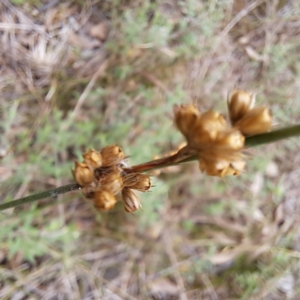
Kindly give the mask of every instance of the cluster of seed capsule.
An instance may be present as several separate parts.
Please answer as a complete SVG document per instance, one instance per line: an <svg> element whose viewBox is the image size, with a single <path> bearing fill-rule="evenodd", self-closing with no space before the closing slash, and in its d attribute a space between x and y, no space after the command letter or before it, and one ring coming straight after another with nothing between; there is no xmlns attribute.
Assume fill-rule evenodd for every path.
<svg viewBox="0 0 300 300"><path fill-rule="evenodd" d="M272 118L268 106L254 107L255 101L255 96L247 92L238 90L234 90L227 98L228 109L231 126L220 113L210 110L201 114L195 105L182 105L174 107L174 118L176 126L186 139L189 149L198 155L199 166L200 170L208 175L223 177L227 175L238 175L243 171L245 166L244 155L241 150L244 149L245 137L266 132L271 128Z"/></svg>
<svg viewBox="0 0 300 300"><path fill-rule="evenodd" d="M116 145L111 145L104 148L99 152L91 149L83 155L83 162L76 161L75 164L74 170L72 170L74 178L81 187L82 191L86 198L92 200L96 209L100 211L105 211L113 208L119 199L123 200L124 207L127 212L133 212L142 207L140 199L132 190L137 190L143 192L150 190L151 184L150 177L140 173L126 173L126 158L121 148Z"/></svg>

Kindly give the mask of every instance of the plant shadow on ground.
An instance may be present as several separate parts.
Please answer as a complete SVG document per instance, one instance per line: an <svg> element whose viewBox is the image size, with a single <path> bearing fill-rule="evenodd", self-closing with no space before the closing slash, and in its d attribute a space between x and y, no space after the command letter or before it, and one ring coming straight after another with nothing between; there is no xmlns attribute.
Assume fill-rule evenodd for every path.
<svg viewBox="0 0 300 300"><path fill-rule="evenodd" d="M201 110L214 108L226 113L226 93L236 86L258 92L258 103L270 104L276 124L282 126L300 121L299 82L299 5L298 1L171 1L51 1L48 5L41 1L3 1L0 5L1 21L0 133L0 168L1 202L7 201L72 182L71 169L74 160L91 147L98 149L113 143L119 144L129 156L128 163L132 165L151 160L155 155L162 156L177 148L183 140L172 124L172 106L177 103L196 103ZM120 203L109 213L97 213L78 191L1 213L0 282L0 299L284 299L296 299L299 292L299 192L298 183L299 141L291 140L250 150L247 171L242 176L227 179L211 178L201 175L195 162L153 173L154 186L150 192L141 195L144 210L134 214L127 214Z"/></svg>

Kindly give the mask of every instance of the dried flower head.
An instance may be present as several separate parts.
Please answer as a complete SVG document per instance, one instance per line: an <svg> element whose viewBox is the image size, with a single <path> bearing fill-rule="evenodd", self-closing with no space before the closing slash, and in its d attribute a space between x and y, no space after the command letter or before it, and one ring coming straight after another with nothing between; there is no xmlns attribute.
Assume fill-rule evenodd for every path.
<svg viewBox="0 0 300 300"><path fill-rule="evenodd" d="M75 167L73 171L72 169L73 176L77 183L81 186L83 186L88 185L92 183L94 179L94 175L92 169L85 163L81 163L77 161L75 161Z"/></svg>
<svg viewBox="0 0 300 300"><path fill-rule="evenodd" d="M122 191L122 199L124 206L125 210L128 212L134 212L139 209L142 208L141 202L137 195L130 189L128 188L124 188Z"/></svg>
<svg viewBox="0 0 300 300"><path fill-rule="evenodd" d="M235 127L231 128L224 118L220 113L210 110L201 114L195 106L175 106L174 111L174 119L177 127L188 141L187 149L193 153L197 154L199 158L199 166L200 170L208 175L222 177L228 175L238 175L243 171L245 166L244 157L242 153L244 146L246 136L262 133L268 131L271 125L272 119L268 107L253 108L255 100L255 95L243 91L235 90L228 95L227 102L231 124Z"/></svg>
<svg viewBox="0 0 300 300"><path fill-rule="evenodd" d="M93 149L90 149L89 151L83 154L84 162L91 167L95 169L96 168L98 168L102 166L102 158L101 154Z"/></svg>
<svg viewBox="0 0 300 300"><path fill-rule="evenodd" d="M118 164L122 161L125 157L124 153L120 147L116 145L109 145L101 150L102 160L102 164L104 167L111 166Z"/></svg>
<svg viewBox="0 0 300 300"><path fill-rule="evenodd" d="M232 163L242 160L242 157L240 151L244 146L245 138L239 130L230 128L224 118L220 113L210 110L201 115L199 114L193 126L185 136L187 140L189 148L197 153L199 157L199 164L200 170L208 175L222 177L228 175L235 175L241 172L232 167Z"/></svg>
<svg viewBox="0 0 300 300"><path fill-rule="evenodd" d="M105 211L109 210L113 208L117 202L117 199L109 192L105 190L99 190L101 191L96 191L93 196L94 203L94 207L98 210L101 211Z"/></svg>
<svg viewBox="0 0 300 300"><path fill-rule="evenodd" d="M239 90L234 90L234 91L228 94L227 102L229 115L232 126L233 125L242 118L254 107L255 101L255 96L254 94Z"/></svg>
<svg viewBox="0 0 300 300"><path fill-rule="evenodd" d="M139 199L129 188L144 192L150 189L151 185L150 177L146 175L138 173L128 173L126 168L127 166L124 162L125 155L120 147L116 145L111 145L102 149L100 153L92 149L83 154L84 162L75 162L75 168L72 172L77 183L81 186L83 195L88 199L94 202L94 206L100 211L112 209L117 201L115 196L122 194L124 204L126 211L133 212L140 208L141 204Z"/></svg>

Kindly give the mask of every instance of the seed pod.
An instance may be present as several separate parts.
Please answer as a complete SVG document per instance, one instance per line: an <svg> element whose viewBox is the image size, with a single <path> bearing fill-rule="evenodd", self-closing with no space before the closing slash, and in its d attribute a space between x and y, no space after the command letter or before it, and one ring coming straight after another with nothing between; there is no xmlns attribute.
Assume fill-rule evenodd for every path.
<svg viewBox="0 0 300 300"><path fill-rule="evenodd" d="M94 199L94 206L97 210L101 211L105 211L109 210L113 208L117 202L116 198L109 192L105 190L99 190L101 191L96 191L94 194L93 201Z"/></svg>
<svg viewBox="0 0 300 300"><path fill-rule="evenodd" d="M244 91L239 90L235 90L230 94L228 95L227 102L230 119L232 125L235 125L235 123L245 116L254 106L255 102L255 95Z"/></svg>
<svg viewBox="0 0 300 300"><path fill-rule="evenodd" d="M206 162L206 167L205 171L207 175L212 176L224 177L224 174L229 167L229 162L224 160L219 160L221 161L215 161L209 162L211 161Z"/></svg>
<svg viewBox="0 0 300 300"><path fill-rule="evenodd" d="M191 131L191 130L196 123L197 120L200 115L200 113L196 106L192 104L188 105L175 105L173 109L174 115L174 121L176 126L183 135L184 135L187 139L189 135Z"/></svg>
<svg viewBox="0 0 300 300"><path fill-rule="evenodd" d="M217 170L213 164L206 164L206 163L202 161L200 166L200 170L201 168L203 173L204 172L207 174L205 175L212 176L216 176L220 177L221 170Z"/></svg>
<svg viewBox="0 0 300 300"><path fill-rule="evenodd" d="M102 166L102 158L101 154L93 149L90 149L89 151L84 154L83 153L84 162L88 165L93 168L93 169L98 168Z"/></svg>
<svg viewBox="0 0 300 300"><path fill-rule="evenodd" d="M191 148L200 149L204 147L205 148L210 145L211 145L217 135L217 131L207 131L201 123L199 124L197 124L196 127L194 127L189 140L188 139L188 144Z"/></svg>
<svg viewBox="0 0 300 300"><path fill-rule="evenodd" d="M223 130L227 128L227 123L223 116L219 113L212 110L210 110L202 114L200 119L198 122L203 124L203 127L208 131L218 131Z"/></svg>
<svg viewBox="0 0 300 300"><path fill-rule="evenodd" d="M124 207L127 212L134 212L142 207L140 200L136 194L130 189L128 188L124 188L122 191L122 200L124 204Z"/></svg>
<svg viewBox="0 0 300 300"><path fill-rule="evenodd" d="M224 131L227 127L227 123L223 116L217 112L211 110L202 114L198 119L194 127L192 128L190 136L189 145L194 148L201 148L209 146L217 137L219 131Z"/></svg>
<svg viewBox="0 0 300 300"><path fill-rule="evenodd" d="M245 161L240 160L238 161L231 162L230 166L236 171L236 174L233 175L237 175L241 173L244 169L246 165Z"/></svg>
<svg viewBox="0 0 300 300"><path fill-rule="evenodd" d="M137 173L135 174L129 174L124 176L123 178L123 182L124 186L129 188L137 190L143 192L145 192L150 189L151 185L151 181L149 176L143 174Z"/></svg>
<svg viewBox="0 0 300 300"><path fill-rule="evenodd" d="M102 181L101 179L101 187L105 190L109 191L112 195L117 195L123 188L124 187L122 178L120 173L117 169L116 171L113 171L106 176Z"/></svg>
<svg viewBox="0 0 300 300"><path fill-rule="evenodd" d="M105 167L115 165L121 162L125 157L125 156L122 150L119 146L115 145L109 145L101 150L102 160L102 165Z"/></svg>
<svg viewBox="0 0 300 300"><path fill-rule="evenodd" d="M235 124L235 127L239 129L245 136L249 136L266 132L270 129L272 121L272 118L268 107L258 107L251 110L241 119Z"/></svg>
<svg viewBox="0 0 300 300"><path fill-rule="evenodd" d="M85 163L81 163L77 161L75 161L75 168L76 169L72 170L73 176L77 183L81 186L83 186L88 185L92 183L94 179L94 175L93 172L89 166Z"/></svg>
<svg viewBox="0 0 300 300"><path fill-rule="evenodd" d="M199 161L199 167L201 171L206 173L209 176L213 176L222 177L232 175L239 175L243 170L245 166L245 162L243 161L238 161L230 162L226 160L219 160L213 161L201 159Z"/></svg>
<svg viewBox="0 0 300 300"><path fill-rule="evenodd" d="M216 140L216 146L221 147L225 149L239 150L243 148L244 146L245 138L239 130L235 129L229 129L227 130L218 132Z"/></svg>
<svg viewBox="0 0 300 300"><path fill-rule="evenodd" d="M238 170L237 170L231 166L230 166L224 170L223 171L221 177L228 176L232 176L230 175L236 176L240 174L242 172Z"/></svg>
<svg viewBox="0 0 300 300"><path fill-rule="evenodd" d="M92 186L86 186L81 189L82 193L85 197L87 199L94 199L95 189L96 191L95 185L94 187Z"/></svg>

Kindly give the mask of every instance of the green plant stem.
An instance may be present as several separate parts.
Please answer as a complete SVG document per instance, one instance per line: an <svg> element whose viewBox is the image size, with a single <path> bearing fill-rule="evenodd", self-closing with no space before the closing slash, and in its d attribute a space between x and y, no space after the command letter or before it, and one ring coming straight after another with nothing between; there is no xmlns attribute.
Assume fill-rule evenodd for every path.
<svg viewBox="0 0 300 300"><path fill-rule="evenodd" d="M181 163L192 161L198 158L194 155L189 154L186 147L184 147L175 154L167 157L151 161L125 169L127 173L145 172L157 169L180 164ZM296 125L276 130L266 133L255 135L256 136L247 137L245 143L246 147L252 147L260 145L274 142L291 137L300 135L300 125ZM61 194L80 189L80 185L74 183L63 186L54 189L11 201L0 205L0 211L3 210L39 200L50 197L55 197Z"/></svg>
<svg viewBox="0 0 300 300"><path fill-rule="evenodd" d="M245 145L248 147L252 147L274 142L292 137L300 135L300 123L299 125L291 126L275 130L265 133L249 137L246 138Z"/></svg>
<svg viewBox="0 0 300 300"><path fill-rule="evenodd" d="M73 183L71 184L70 184L53 189L29 196L15 200L5 203L0 205L0 211L6 209L15 207L23 204L32 202L46 198L51 197L55 197L61 194L80 189L80 187L77 183Z"/></svg>

